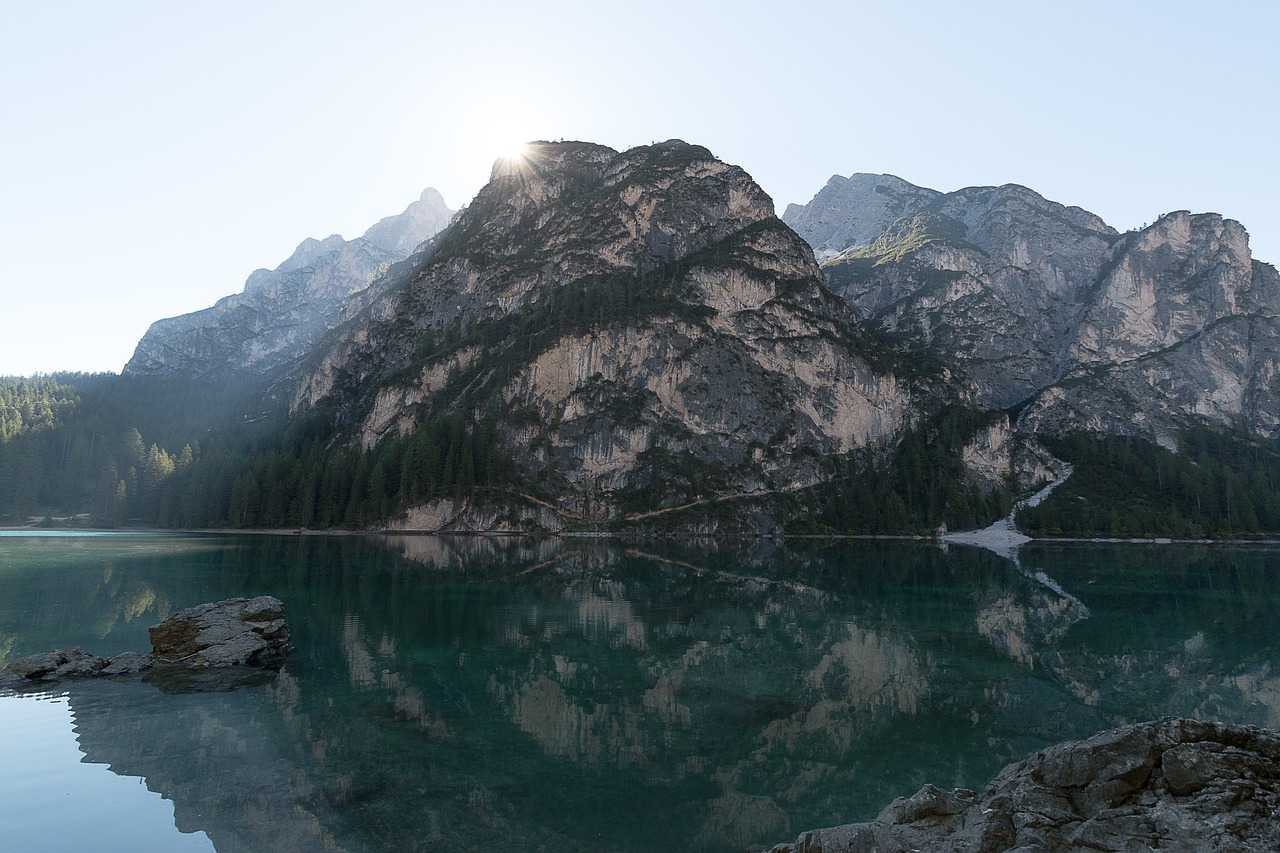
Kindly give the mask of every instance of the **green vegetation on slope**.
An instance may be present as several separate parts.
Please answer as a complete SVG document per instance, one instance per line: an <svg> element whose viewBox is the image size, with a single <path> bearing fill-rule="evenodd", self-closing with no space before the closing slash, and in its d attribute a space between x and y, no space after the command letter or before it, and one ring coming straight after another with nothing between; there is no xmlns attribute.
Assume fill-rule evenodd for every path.
<svg viewBox="0 0 1280 853"><path fill-rule="evenodd" d="M1222 538L1280 535L1280 443L1215 428L1203 427L1185 430L1178 438L1179 452L1169 450L1141 438L1079 434L1043 442L1059 457L1076 465L1073 475L1040 506L1018 512L1019 527L1034 536Z"/></svg>

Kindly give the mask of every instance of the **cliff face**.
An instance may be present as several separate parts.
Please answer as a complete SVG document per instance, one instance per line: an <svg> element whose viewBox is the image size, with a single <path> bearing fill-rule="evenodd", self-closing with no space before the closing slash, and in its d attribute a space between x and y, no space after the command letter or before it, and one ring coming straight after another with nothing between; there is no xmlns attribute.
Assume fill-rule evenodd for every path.
<svg viewBox="0 0 1280 853"><path fill-rule="evenodd" d="M1270 438L1280 433L1280 399L1274 379L1280 366L1280 277L1272 266L1251 260L1247 235L1239 223L1211 214L1176 212L1118 243L1096 283L1091 302L1074 338L1065 375L1035 398L1021 419L1030 428L1043 431L1075 429L1150 434L1160 439L1193 420L1241 427Z"/></svg>
<svg viewBox="0 0 1280 853"><path fill-rule="evenodd" d="M123 372L136 375L175 374L216 377L245 373L264 374L290 362L309 351L324 333L336 325L347 300L393 263L406 257L415 247L441 230L453 216L438 192L429 188L401 214L380 220L361 237L348 241L335 234L323 240L307 239L274 270L257 270L248 277L243 293L226 297L208 309L152 323Z"/></svg>
<svg viewBox="0 0 1280 853"><path fill-rule="evenodd" d="M851 311L827 291L809 246L773 215L772 202L742 169L720 162L704 149L676 141L621 152L583 143L537 143L523 158L496 163L490 182L450 227L403 267L353 301L349 320L327 339L296 389L295 409L334 409L364 448L409 433L434 413L457 410L470 419L495 418L505 451L519 461L522 478L555 498L557 510L579 517L617 520L629 512L626 496L649 488L650 509L736 494L761 494L804 487L821 479L823 457L894 440L909 422L920 395L890 369L891 359L859 331Z"/></svg>
<svg viewBox="0 0 1280 853"><path fill-rule="evenodd" d="M1000 408L1028 402L1019 425L1036 432L1094 431L1144 434L1161 439L1191 421L1240 426L1266 436L1276 435L1280 403L1271 389L1280 339L1276 323L1280 281L1273 267L1251 260L1246 231L1237 223L1214 214L1170 213L1142 231L1121 235L1087 211L1054 203L1021 186L977 187L940 195L887 176L857 175L831 182L808 206L789 208L786 218L816 247L830 255L823 267L829 283L877 333L907 349L936 357L973 383L978 402Z"/></svg>

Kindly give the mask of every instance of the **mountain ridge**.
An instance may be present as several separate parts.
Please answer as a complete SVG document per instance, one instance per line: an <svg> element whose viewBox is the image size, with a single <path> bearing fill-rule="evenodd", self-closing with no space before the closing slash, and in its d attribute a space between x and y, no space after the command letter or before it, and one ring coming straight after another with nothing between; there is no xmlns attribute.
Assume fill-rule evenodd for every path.
<svg viewBox="0 0 1280 853"><path fill-rule="evenodd" d="M250 274L241 293L223 297L211 308L154 322L141 339L124 370L125 374L212 376L270 372L305 354L324 332L336 325L350 295L366 287L371 280L443 228L453 216L436 189L428 188L400 214L383 218L350 242L335 234L321 240L306 238L273 270L259 269Z"/></svg>
<svg viewBox="0 0 1280 853"><path fill-rule="evenodd" d="M1140 434L1171 446L1179 429L1199 422L1275 435L1280 406L1266 379L1278 370L1274 354L1280 331L1274 321L1280 286L1273 267L1253 260L1243 226L1217 214L1167 213L1143 229L1121 234L1084 209L1059 205L1020 185L968 188L941 194L882 176L856 175L830 183L806 206L792 206L786 214L802 235L827 255L823 268L829 284L854 307L863 322L908 351L931 353L977 385L980 405L1021 408L1019 425L1030 432L1058 434L1075 429L1103 433ZM856 205L870 185L888 199L866 208ZM1179 346L1187 353L1200 341L1196 358L1178 357ZM1252 332L1231 334L1230 329L1246 321Z"/></svg>

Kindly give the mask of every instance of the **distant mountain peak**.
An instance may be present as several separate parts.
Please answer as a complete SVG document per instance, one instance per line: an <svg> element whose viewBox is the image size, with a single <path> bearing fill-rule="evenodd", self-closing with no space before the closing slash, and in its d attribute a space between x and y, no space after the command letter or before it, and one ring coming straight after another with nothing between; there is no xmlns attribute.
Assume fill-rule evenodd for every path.
<svg viewBox="0 0 1280 853"><path fill-rule="evenodd" d="M1140 231L1121 234L1097 216L1079 207L1061 205L1022 185L974 186L943 194L872 175L831 180L807 205L789 207L785 217L823 258L827 283L852 306L868 327L905 350L933 355L975 385L977 402L990 407L1020 406L1020 425L1041 433L1082 431L1148 435L1167 444L1184 424L1201 423L1239 427L1267 436L1280 435L1280 396L1270 378L1280 373L1280 280L1272 267L1252 260L1244 227L1215 213L1170 212Z"/></svg>
<svg viewBox="0 0 1280 853"><path fill-rule="evenodd" d="M288 258L273 270L259 269L250 274L241 293L225 297L210 309L154 322L139 343L123 372L131 374L183 374L215 376L253 372L261 373L280 367L306 352L325 331L335 326L350 295L365 288L377 273L403 258L447 225L453 214L437 191L429 187L401 213L378 221L362 237L348 242L337 233L322 239L305 238Z"/></svg>

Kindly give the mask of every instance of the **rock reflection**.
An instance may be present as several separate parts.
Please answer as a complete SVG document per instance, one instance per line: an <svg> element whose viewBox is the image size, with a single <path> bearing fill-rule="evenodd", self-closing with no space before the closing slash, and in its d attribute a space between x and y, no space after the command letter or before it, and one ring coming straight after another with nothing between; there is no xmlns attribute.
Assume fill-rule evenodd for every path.
<svg viewBox="0 0 1280 853"><path fill-rule="evenodd" d="M489 569L496 563L515 565L526 563L536 563L555 558L563 548L562 540L552 538L501 536L425 535L417 534L380 534L369 538L400 554L404 559L439 570L463 570L470 567Z"/></svg>
<svg viewBox="0 0 1280 853"><path fill-rule="evenodd" d="M183 832L205 831L220 853L269 850L288 851L342 850L310 807L310 788L305 774L280 751L277 734L263 717L262 691L166 695L143 683L99 681L68 683L67 695L74 713L77 738L88 761L107 764L119 775L145 777L147 788L173 801L176 827Z"/></svg>
<svg viewBox="0 0 1280 853"><path fill-rule="evenodd" d="M976 626L978 634L1007 656L1027 666L1034 665L1039 651L1051 647L1065 636L1073 625L1089 616L1089 610L1080 600L1066 592L1041 571L1031 575L1019 572L1020 582L1012 589L991 585L974 597L977 605Z"/></svg>

